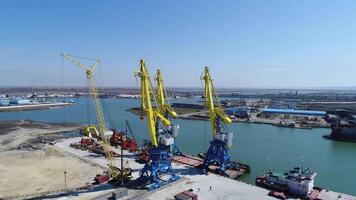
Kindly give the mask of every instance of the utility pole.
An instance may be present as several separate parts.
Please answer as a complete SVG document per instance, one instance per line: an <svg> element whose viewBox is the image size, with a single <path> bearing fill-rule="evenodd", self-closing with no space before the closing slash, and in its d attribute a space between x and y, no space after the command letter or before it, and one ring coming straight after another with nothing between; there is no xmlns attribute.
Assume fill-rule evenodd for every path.
<svg viewBox="0 0 356 200"><path fill-rule="evenodd" d="M123 134L121 137L121 144L120 151L121 157L120 155L121 163L121 185L125 184L124 183L123 176L123 147L122 149L123 143ZM127 136L127 126L125 122L125 136Z"/></svg>
<svg viewBox="0 0 356 200"><path fill-rule="evenodd" d="M66 182L66 177L67 171L64 171L64 184L65 190L67 185Z"/></svg>

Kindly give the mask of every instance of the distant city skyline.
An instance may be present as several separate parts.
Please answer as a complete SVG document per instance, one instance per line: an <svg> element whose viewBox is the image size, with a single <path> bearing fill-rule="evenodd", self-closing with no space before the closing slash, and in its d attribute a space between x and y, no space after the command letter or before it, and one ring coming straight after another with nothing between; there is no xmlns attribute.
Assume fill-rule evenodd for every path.
<svg viewBox="0 0 356 200"><path fill-rule="evenodd" d="M167 87L190 88L202 88L200 77L205 65L209 66L217 88L289 88L293 89L328 88L356 88L356 61L355 57L356 47L356 2L351 0L331 1L316 0L312 1L305 0L295 1L269 0L234 1L230 0L216 1L165 1L161 0L147 1L74 1L65 0L39 1L3 1L0 10L0 22L2 26L0 52L0 87L7 86L87 86L84 72L59 56L61 52L87 57L100 59L102 63L95 72L99 87L137 87L133 72L139 69L139 59L144 58L153 80L157 68L161 69Z"/></svg>

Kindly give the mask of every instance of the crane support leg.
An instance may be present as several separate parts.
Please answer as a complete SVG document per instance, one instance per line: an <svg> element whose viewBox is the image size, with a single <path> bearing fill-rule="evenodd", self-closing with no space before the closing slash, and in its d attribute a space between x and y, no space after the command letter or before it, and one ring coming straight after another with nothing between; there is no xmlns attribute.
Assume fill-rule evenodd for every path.
<svg viewBox="0 0 356 200"><path fill-rule="evenodd" d="M230 156L227 150L226 142L218 139L215 139L210 142L210 146L205 156L203 164L203 169L205 170L209 170L209 165L213 164L215 161L219 166L220 167L216 171L220 174L224 174L226 169L231 167L234 165L231 161Z"/></svg>
<svg viewBox="0 0 356 200"><path fill-rule="evenodd" d="M171 160L169 155L167 151L159 147L154 147L149 150L149 159L145 164L144 168L141 170L139 179L140 179L145 182L149 181L151 183L148 188L151 191L163 186L167 184L175 181L179 179L180 177L172 171ZM164 175L168 175L168 179L164 180L160 179Z"/></svg>
<svg viewBox="0 0 356 200"><path fill-rule="evenodd" d="M175 137L174 139L174 143L172 145L172 154L175 156L179 156L183 154L180 150L177 144L176 139Z"/></svg>

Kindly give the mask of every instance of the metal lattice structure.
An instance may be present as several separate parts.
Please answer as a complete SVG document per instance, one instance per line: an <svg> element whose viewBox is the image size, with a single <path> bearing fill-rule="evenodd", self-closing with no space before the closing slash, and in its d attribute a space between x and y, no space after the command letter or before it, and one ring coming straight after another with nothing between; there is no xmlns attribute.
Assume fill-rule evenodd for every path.
<svg viewBox="0 0 356 200"><path fill-rule="evenodd" d="M94 69L100 64L100 60L96 59L94 64L88 67L85 66L80 62L73 56L67 54L61 53L62 56L67 59L75 65L84 70L85 70L88 84L90 91L91 96L93 100L94 105L98 124L99 134L99 135L103 142L104 152L105 150L105 156L108 161L109 169L110 176L114 178L118 176L119 172L112 167L113 165L114 167L113 160L113 155L111 152L109 137L108 139L105 135L105 134L108 130L106 124L104 114L102 108L101 102L99 96L97 87L94 76Z"/></svg>

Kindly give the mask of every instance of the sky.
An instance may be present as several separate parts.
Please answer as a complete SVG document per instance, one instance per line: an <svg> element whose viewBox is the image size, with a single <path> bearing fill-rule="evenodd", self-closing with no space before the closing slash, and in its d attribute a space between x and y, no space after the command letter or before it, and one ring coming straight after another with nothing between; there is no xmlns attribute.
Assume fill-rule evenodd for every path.
<svg viewBox="0 0 356 200"><path fill-rule="evenodd" d="M134 74L139 68L139 60L143 58L153 79L157 69L161 69L167 87L203 87L200 77L205 66L209 66L216 87L237 88L295 88L328 87L356 87L356 0L221 0L217 1L205 0L152 0L148 1L128 0L116 1L60 0L43 1L3 0L0 7L0 86L86 86L84 72L61 57L61 52L79 56L100 59L102 63L95 72L99 86L126 87L138 87ZM89 65L89 61L82 61Z"/></svg>

